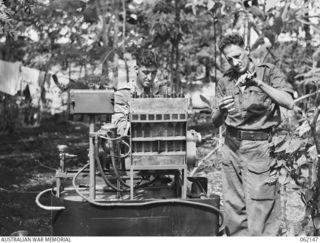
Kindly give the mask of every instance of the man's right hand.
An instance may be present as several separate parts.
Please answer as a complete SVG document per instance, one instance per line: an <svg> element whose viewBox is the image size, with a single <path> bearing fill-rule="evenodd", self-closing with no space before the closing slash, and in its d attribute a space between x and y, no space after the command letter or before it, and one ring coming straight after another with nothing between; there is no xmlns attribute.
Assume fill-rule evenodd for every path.
<svg viewBox="0 0 320 243"><path fill-rule="evenodd" d="M234 110L235 110L234 105L234 100L233 96L227 96L225 97L224 97L220 100L218 104L219 110L221 110L223 112L230 112Z"/></svg>

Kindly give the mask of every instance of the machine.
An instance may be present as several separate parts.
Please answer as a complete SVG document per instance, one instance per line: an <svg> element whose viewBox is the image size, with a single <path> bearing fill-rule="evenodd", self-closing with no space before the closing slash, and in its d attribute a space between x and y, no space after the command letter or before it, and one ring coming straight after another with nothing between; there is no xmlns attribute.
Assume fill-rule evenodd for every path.
<svg viewBox="0 0 320 243"><path fill-rule="evenodd" d="M78 236L212 236L219 235L223 222L223 217L219 209L220 201L219 196L207 192L207 178L201 177L188 177L188 173L196 164L196 143L198 136L195 131L187 131L188 113L188 99L174 94L162 97L140 97L136 95L130 100L129 129L126 134L117 134L117 126L109 122L96 129L95 120L98 115L112 115L114 111L114 92L107 90L70 90L70 113L89 115L89 162L76 171L68 170L65 165L67 146L59 146L60 156L60 165L55 176L57 181L55 187L43 191L36 196L36 203L40 208L52 211L53 235ZM51 199L51 205L43 205L41 197L50 193Z"/></svg>

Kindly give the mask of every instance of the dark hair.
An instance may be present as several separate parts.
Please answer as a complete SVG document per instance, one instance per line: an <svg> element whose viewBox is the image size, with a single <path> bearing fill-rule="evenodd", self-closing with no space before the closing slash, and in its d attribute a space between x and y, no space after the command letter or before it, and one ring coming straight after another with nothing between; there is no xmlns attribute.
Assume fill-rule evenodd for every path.
<svg viewBox="0 0 320 243"><path fill-rule="evenodd" d="M155 67L158 67L159 64L158 57L152 50L144 48L142 48L138 50L136 54L136 58L137 66Z"/></svg>
<svg viewBox="0 0 320 243"><path fill-rule="evenodd" d="M241 47L244 47L244 41L242 37L238 34L234 33L232 34L228 34L222 37L222 38L219 43L219 45L218 47L221 52L228 46L233 45L237 45Z"/></svg>

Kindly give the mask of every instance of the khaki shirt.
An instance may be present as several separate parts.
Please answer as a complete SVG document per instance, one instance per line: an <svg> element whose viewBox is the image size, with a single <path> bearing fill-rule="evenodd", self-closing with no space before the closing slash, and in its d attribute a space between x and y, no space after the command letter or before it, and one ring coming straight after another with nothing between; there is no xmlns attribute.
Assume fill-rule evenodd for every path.
<svg viewBox="0 0 320 243"><path fill-rule="evenodd" d="M114 101L115 99L114 113L112 116L112 123L116 125L117 127L117 133L121 135L127 135L128 130L130 126L129 121L129 112L130 108L129 103L132 93L136 91L138 91L135 86L133 82L131 82L118 89L115 93Z"/></svg>
<svg viewBox="0 0 320 243"><path fill-rule="evenodd" d="M235 85L240 75L231 69L224 73L223 78L218 83L216 93L217 100L219 100L226 96L233 96L235 103L235 109L227 114L225 121L226 125L245 130L257 130L270 128L280 124L281 121L280 108L278 104L271 100L269 96L257 86L244 86L240 87ZM257 78L268 84L274 88L293 94L293 89L291 85L287 83L284 75L278 68L271 64L267 63L263 63L254 67L257 74Z"/></svg>

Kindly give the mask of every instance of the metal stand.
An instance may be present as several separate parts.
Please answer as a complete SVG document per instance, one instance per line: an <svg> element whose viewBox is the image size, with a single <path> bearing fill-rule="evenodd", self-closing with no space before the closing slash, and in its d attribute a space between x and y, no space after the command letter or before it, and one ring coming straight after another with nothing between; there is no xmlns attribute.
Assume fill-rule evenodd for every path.
<svg viewBox="0 0 320 243"><path fill-rule="evenodd" d="M180 183L179 181L181 192L181 199L186 199L187 197L187 165L185 164L183 165L177 165L169 166L171 165L165 166L156 166L140 165L131 165L130 170L130 199L133 200L134 198L134 171L149 170L156 170L160 171L171 170L176 170L180 171L181 178ZM175 181L178 182L179 180L177 179L178 177L179 176L175 175Z"/></svg>
<svg viewBox="0 0 320 243"><path fill-rule="evenodd" d="M61 196L61 178L63 178L65 173L65 162L67 146L65 145L58 145L59 154L60 162L58 170L56 172L56 196L59 197Z"/></svg>
<svg viewBox="0 0 320 243"><path fill-rule="evenodd" d="M95 115L89 115L89 162L90 164L89 169L90 167L90 176L89 189L90 187L89 193L89 197L91 200L95 200L96 178L95 171L95 167L94 148L94 137L90 135L92 133L95 131Z"/></svg>

